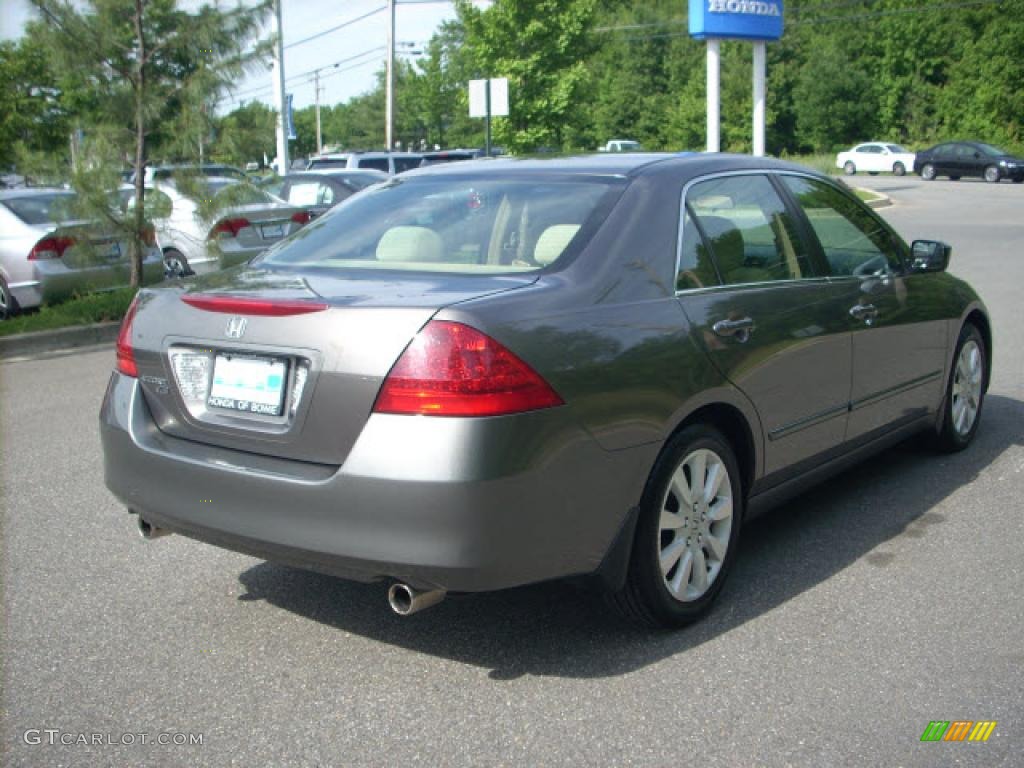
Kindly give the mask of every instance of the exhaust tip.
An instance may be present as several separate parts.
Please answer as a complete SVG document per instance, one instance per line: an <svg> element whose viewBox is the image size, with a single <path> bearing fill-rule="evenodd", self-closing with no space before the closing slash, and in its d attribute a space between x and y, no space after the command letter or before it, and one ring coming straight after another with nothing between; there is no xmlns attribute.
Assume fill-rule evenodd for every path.
<svg viewBox="0 0 1024 768"><path fill-rule="evenodd" d="M407 616L437 604L445 598L446 590L418 590L404 583L395 583L388 590L388 601L391 608L398 615Z"/></svg>
<svg viewBox="0 0 1024 768"><path fill-rule="evenodd" d="M170 535L171 531L153 526L150 522L139 516L137 522L139 532L142 537L147 540L151 540L165 536Z"/></svg>

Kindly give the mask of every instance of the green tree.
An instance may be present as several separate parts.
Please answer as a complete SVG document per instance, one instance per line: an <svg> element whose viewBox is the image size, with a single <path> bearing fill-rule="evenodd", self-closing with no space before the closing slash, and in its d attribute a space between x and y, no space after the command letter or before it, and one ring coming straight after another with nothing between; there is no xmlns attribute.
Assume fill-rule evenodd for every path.
<svg viewBox="0 0 1024 768"><path fill-rule="evenodd" d="M591 32L599 0L498 0L486 9L477 8L468 0L455 0L458 16L465 29L465 42L470 63L478 77L508 77L510 114L507 120L497 119L494 132L498 140L514 151L530 150L542 146L564 147L567 135L566 127L582 107L578 99L587 77L586 58L595 45Z"/></svg>
<svg viewBox="0 0 1024 768"><path fill-rule="evenodd" d="M215 127L215 138L210 156L219 161L242 165L250 161L261 162L265 153L269 157L273 156L276 150L276 112L261 102L255 101L240 106L217 121Z"/></svg>
<svg viewBox="0 0 1024 768"><path fill-rule="evenodd" d="M28 38L23 38L18 42L5 41L0 44L0 134L0 166L10 166L16 161L16 150L19 146L34 151L65 155L68 147L69 125L68 115L60 100L60 90L54 73L44 52Z"/></svg>
<svg viewBox="0 0 1024 768"><path fill-rule="evenodd" d="M212 104L240 75L266 57L267 44L252 45L269 6L265 2L252 8L239 6L227 12L205 4L195 14L180 10L174 0L92 0L74 4L60 0L31 0L40 18L32 31L58 75L94 97L84 116L88 121L87 158L74 170L73 181L84 213L105 223L130 242L132 286L139 286L147 225L145 221L143 171L148 160L151 139L157 138L163 148L186 160L196 157L209 137L213 117ZM135 194L138 204L122 217L111 207L121 165L127 157L136 169Z"/></svg>

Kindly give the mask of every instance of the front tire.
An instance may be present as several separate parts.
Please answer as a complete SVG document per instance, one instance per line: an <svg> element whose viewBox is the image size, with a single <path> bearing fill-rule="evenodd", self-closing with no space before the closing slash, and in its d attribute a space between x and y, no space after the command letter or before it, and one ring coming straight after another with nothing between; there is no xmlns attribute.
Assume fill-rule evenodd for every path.
<svg viewBox="0 0 1024 768"><path fill-rule="evenodd" d="M843 166L844 174L853 176L856 172L856 168L855 164L851 161L847 161Z"/></svg>
<svg viewBox="0 0 1024 768"><path fill-rule="evenodd" d="M998 166L992 165L986 168L984 172L984 181L991 183L997 183L1000 179L1001 175Z"/></svg>
<svg viewBox="0 0 1024 768"><path fill-rule="evenodd" d="M933 181L937 177L935 166L929 163L922 166L920 173L921 178L926 181Z"/></svg>
<svg viewBox="0 0 1024 768"><path fill-rule="evenodd" d="M987 349L981 333L973 323L966 323L962 329L958 339L944 401L942 423L935 442L938 449L944 452L957 452L967 447L973 439L979 424L987 383Z"/></svg>
<svg viewBox="0 0 1024 768"><path fill-rule="evenodd" d="M906 169L905 165L901 162L896 162L893 167L892 171L895 176L901 177L906 174Z"/></svg>
<svg viewBox="0 0 1024 768"><path fill-rule="evenodd" d="M642 498L626 582L623 588L612 595L612 603L628 618L643 625L669 628L683 626L697 620L708 611L721 589L735 559L743 509L743 498L739 467L732 448L722 434L710 426L700 424L686 428L671 440L652 471Z"/></svg>

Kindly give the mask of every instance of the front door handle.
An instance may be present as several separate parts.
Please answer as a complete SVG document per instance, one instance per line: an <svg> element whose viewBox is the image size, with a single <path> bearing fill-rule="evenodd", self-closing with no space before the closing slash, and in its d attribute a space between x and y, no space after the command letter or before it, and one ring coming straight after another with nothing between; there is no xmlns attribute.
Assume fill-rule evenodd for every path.
<svg viewBox="0 0 1024 768"><path fill-rule="evenodd" d="M737 319L731 319L721 320L713 324L712 329L717 335L724 337L736 337L737 341L741 342L746 342L756 327L752 318L748 317Z"/></svg>
<svg viewBox="0 0 1024 768"><path fill-rule="evenodd" d="M863 320L866 324L870 325L878 315L878 309L872 304L857 304L849 310L850 316L858 320Z"/></svg>

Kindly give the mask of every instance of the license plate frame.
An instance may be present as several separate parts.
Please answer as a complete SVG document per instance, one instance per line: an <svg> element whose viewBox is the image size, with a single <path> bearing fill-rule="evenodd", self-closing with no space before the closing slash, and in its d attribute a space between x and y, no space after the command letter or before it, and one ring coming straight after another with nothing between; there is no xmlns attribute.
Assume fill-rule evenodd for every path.
<svg viewBox="0 0 1024 768"><path fill-rule="evenodd" d="M282 415L288 379L288 363L285 359L268 356L220 352L215 354L210 390L206 400L207 406L220 412L277 417Z"/></svg>
<svg viewBox="0 0 1024 768"><path fill-rule="evenodd" d="M260 227L263 239L276 239L284 236L284 225L279 223L277 224L267 224Z"/></svg>

